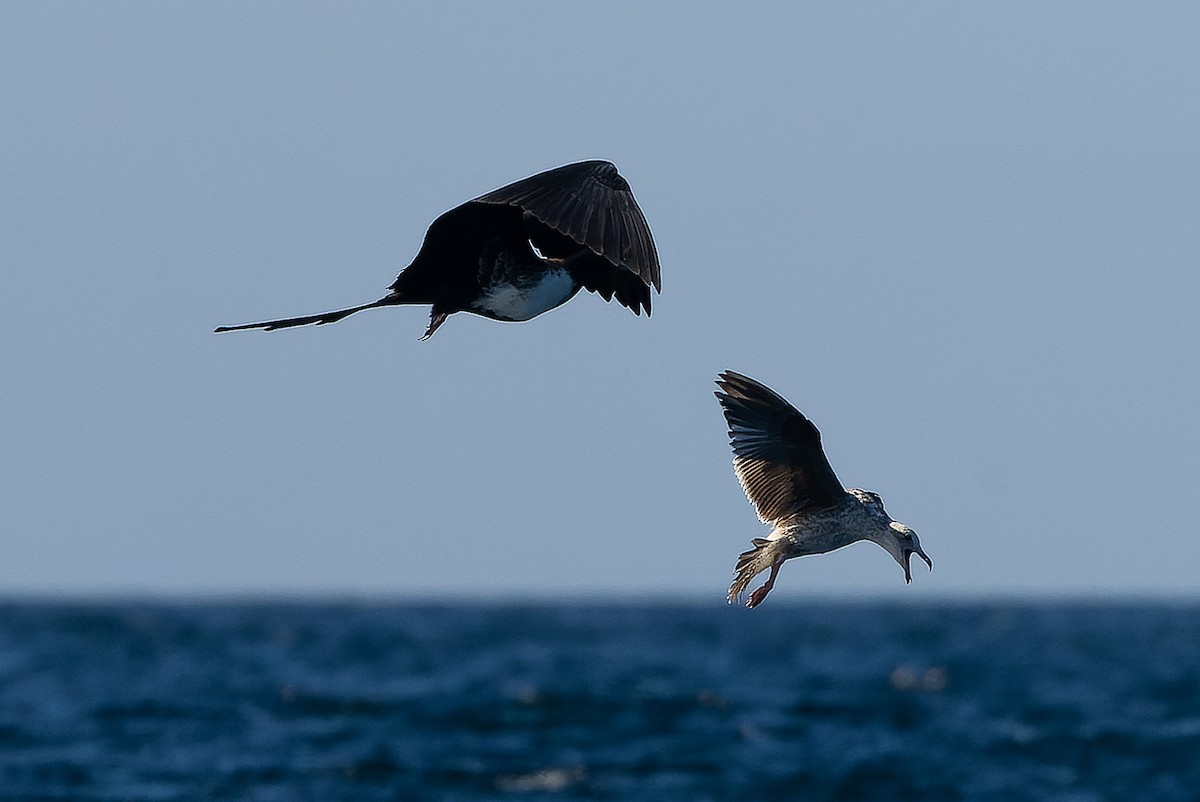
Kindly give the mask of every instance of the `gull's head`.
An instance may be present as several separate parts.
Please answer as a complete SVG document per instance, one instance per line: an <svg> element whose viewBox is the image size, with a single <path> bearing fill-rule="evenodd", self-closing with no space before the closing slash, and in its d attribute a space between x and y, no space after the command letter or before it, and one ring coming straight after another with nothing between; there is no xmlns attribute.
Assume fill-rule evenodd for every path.
<svg viewBox="0 0 1200 802"><path fill-rule="evenodd" d="M932 561L922 549L916 532L908 526L890 518L884 509L880 497L875 493L868 491L850 491L859 499L869 516L870 523L866 537L886 549L901 566L904 570L906 583L912 582L910 562L914 554L922 560L932 569Z"/></svg>
<svg viewBox="0 0 1200 802"><path fill-rule="evenodd" d="M932 561L923 550L918 539L916 532L906 525L898 522L892 521L889 525L889 532L882 544L903 568L905 573L906 584L912 581L910 565L911 558L914 554L924 561L932 571Z"/></svg>

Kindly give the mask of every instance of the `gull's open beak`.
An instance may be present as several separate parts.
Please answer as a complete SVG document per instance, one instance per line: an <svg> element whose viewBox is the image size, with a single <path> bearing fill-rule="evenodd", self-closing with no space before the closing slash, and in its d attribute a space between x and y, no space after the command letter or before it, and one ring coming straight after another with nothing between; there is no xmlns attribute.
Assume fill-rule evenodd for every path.
<svg viewBox="0 0 1200 802"><path fill-rule="evenodd" d="M906 584L912 581L910 566L911 557L915 554L928 564L930 572L932 569L932 561L921 549L910 549L906 548L903 554L904 558L903 563L905 574Z"/></svg>

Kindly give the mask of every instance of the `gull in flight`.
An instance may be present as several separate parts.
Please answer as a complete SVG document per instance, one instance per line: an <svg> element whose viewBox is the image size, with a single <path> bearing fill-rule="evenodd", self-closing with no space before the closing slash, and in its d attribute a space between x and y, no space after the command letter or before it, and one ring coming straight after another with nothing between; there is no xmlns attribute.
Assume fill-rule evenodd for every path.
<svg viewBox="0 0 1200 802"><path fill-rule="evenodd" d="M769 568L769 579L748 596L747 607L757 607L772 589L781 565L790 558L825 553L864 539L880 544L903 567L906 582L911 582L910 559L915 554L932 568L931 560L922 549L916 533L909 526L893 520L884 509L880 496L873 492L843 486L834 473L823 450L816 426L781 396L754 379L727 370L719 375L717 396L728 424L735 471L745 493L763 522L773 527L768 537L752 539L752 548L739 556L727 600L732 603L740 598L754 577Z"/></svg>

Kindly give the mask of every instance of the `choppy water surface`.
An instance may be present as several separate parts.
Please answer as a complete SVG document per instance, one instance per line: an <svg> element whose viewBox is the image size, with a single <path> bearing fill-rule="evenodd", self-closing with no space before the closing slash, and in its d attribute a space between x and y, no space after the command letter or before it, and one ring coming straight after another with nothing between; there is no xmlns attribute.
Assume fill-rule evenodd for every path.
<svg viewBox="0 0 1200 802"><path fill-rule="evenodd" d="M0 604L0 800L406 800L549 799L692 800L1200 800L1200 606L810 605L767 604L760 608L641 606L106 604Z"/></svg>

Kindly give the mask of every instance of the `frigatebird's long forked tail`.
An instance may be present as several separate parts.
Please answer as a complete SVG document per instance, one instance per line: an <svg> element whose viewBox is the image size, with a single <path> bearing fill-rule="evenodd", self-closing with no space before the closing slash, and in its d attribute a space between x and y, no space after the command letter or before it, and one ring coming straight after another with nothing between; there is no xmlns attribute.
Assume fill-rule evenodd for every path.
<svg viewBox="0 0 1200 802"><path fill-rule="evenodd" d="M228 326L219 326L213 332L218 333L241 330L262 329L266 331L313 324L320 325L337 322L350 315L364 310L378 307L396 305L404 303L396 295L390 295L370 303L344 309L304 316L266 321L262 322Z"/></svg>

